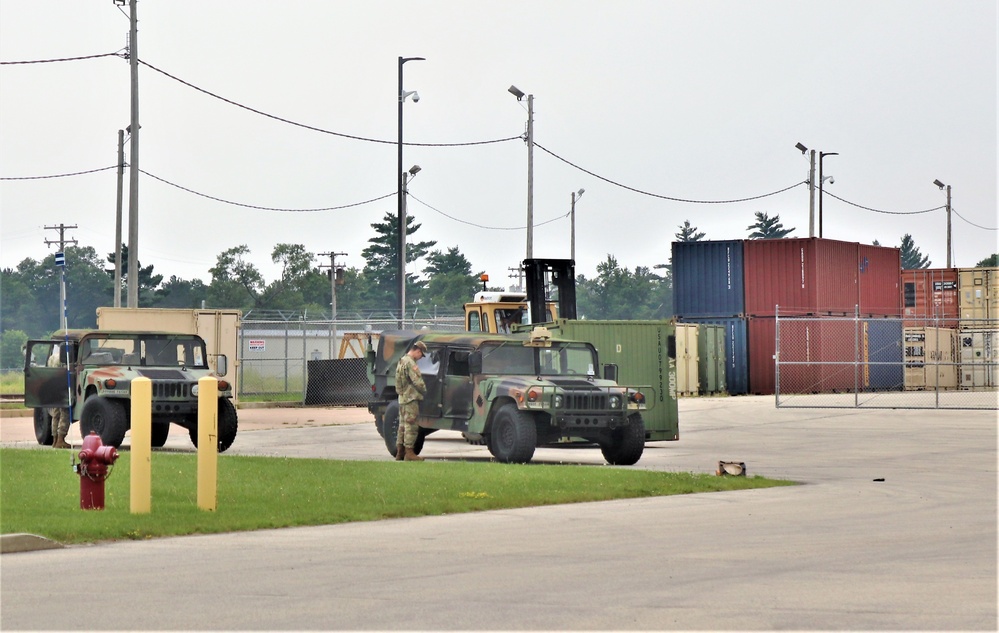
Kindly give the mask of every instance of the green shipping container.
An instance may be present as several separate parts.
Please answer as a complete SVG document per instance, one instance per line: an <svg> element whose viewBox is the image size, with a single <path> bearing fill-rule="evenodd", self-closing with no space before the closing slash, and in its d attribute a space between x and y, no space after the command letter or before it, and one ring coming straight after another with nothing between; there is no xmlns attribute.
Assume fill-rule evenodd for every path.
<svg viewBox="0 0 999 633"><path fill-rule="evenodd" d="M543 325L562 337L591 343L597 348L599 364L598 375L603 375L603 366L609 364L618 365L618 384L651 387L651 393L646 392L649 408L642 415L646 430L646 441L678 441L678 422L675 325L669 321L612 321L560 319Z"/></svg>
<svg viewBox="0 0 999 633"><path fill-rule="evenodd" d="M711 394L722 393L726 391L726 380L725 369L726 365L725 350L725 327L721 325L699 324L700 331L698 340L699 360L698 369L700 389L702 394Z"/></svg>

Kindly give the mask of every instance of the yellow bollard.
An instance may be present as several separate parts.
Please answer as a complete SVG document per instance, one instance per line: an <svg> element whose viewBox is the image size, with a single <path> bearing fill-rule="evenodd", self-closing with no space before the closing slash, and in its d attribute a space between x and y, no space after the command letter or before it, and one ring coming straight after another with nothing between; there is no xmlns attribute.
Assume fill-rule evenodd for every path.
<svg viewBox="0 0 999 633"><path fill-rule="evenodd" d="M151 512L151 402L152 396L151 379L139 376L131 381L131 399L130 408L131 430L130 487L130 511L134 514Z"/></svg>
<svg viewBox="0 0 999 633"><path fill-rule="evenodd" d="M198 507L203 510L216 511L217 503L218 422L218 381L215 377L207 376L198 380L198 452L197 456L198 470Z"/></svg>

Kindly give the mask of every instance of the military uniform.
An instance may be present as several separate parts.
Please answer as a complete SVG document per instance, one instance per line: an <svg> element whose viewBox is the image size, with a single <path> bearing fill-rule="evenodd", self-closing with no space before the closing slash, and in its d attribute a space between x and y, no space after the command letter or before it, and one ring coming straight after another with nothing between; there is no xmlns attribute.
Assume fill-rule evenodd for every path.
<svg viewBox="0 0 999 633"><path fill-rule="evenodd" d="M48 410L51 417L51 430L53 437L53 448L70 448L71 446L65 441L70 429L69 409L65 408L52 408ZM53 354L46 363L48 367L62 367L66 364L61 360L59 351L60 347L56 346Z"/></svg>
<svg viewBox="0 0 999 633"><path fill-rule="evenodd" d="M408 454L414 447L418 436L418 426L416 422L419 412L419 404L426 393L426 388L422 375L413 358L407 353L402 356L396 368L395 385L398 396L399 410L399 423L397 441L397 455L399 446L404 448ZM426 351L426 345L419 341L414 346L420 349L425 355Z"/></svg>

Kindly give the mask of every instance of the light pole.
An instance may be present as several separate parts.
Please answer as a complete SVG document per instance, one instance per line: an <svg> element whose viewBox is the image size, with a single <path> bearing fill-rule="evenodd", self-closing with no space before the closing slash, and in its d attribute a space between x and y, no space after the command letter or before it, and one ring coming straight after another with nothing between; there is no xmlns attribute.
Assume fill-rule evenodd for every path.
<svg viewBox="0 0 999 633"><path fill-rule="evenodd" d="M575 263L575 202L584 194L585 190L581 188L578 191L571 194L571 211L570 215L571 219L571 252L570 259Z"/></svg>
<svg viewBox="0 0 999 633"><path fill-rule="evenodd" d="M823 175L823 161L824 157L838 155L836 152L819 152L819 199L818 203L819 209L819 237L823 238L823 215L822 211L823 203L823 188L825 179ZM832 183L835 181L830 176L830 182Z"/></svg>
<svg viewBox="0 0 999 633"><path fill-rule="evenodd" d="M397 194L397 228L400 242L399 255L397 267L397 276L399 287L399 303L400 315L399 326L402 330L405 308L405 263L404 242L406 229L403 216L404 212L403 149L403 104L406 98L412 96L415 103L420 99L416 91L405 92L403 86L403 65L409 61L421 61L426 59L421 57L399 57L398 59L398 146L397 181L398 185Z"/></svg>
<svg viewBox="0 0 999 633"><path fill-rule="evenodd" d="M952 265L951 236L951 186L943 183L938 179L932 182L942 190L946 188L947 201L946 206L946 215L947 219L946 238L947 242L946 251L947 256L946 259L946 265L949 269Z"/></svg>
<svg viewBox="0 0 999 633"><path fill-rule="evenodd" d="M795 146L804 156L806 152L810 152L810 166L808 179L809 189L809 237L815 237L815 161L816 149L808 150L808 148L799 142Z"/></svg>
<svg viewBox="0 0 999 633"><path fill-rule="evenodd" d="M400 329L404 329L406 297L405 271L406 255L406 228L408 224L407 215L408 183L411 175L414 177L422 168L418 165L413 165L408 171L402 173L402 189L403 193L401 217L403 230L400 233L400 243L401 259L403 263L402 274L403 281L400 288L402 311L400 318Z"/></svg>
<svg viewBox="0 0 999 633"><path fill-rule="evenodd" d="M526 258L530 259L533 258L533 145L533 94L527 95L528 109L528 117L526 137L526 141L528 148L528 164L527 235ZM520 102L526 94L512 84L507 91L513 94Z"/></svg>

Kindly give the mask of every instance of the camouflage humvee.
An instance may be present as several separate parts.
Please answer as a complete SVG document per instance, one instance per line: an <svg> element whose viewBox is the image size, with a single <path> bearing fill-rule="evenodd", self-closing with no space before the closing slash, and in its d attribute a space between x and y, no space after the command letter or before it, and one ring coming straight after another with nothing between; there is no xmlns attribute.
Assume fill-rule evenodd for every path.
<svg viewBox="0 0 999 633"><path fill-rule="evenodd" d="M390 453L395 455L399 408L394 386L395 370L399 359L417 339L425 342L429 352L418 364L428 389L419 413L420 436L414 450L421 451L425 436L437 430L457 430L472 444L485 444L499 462L529 463L537 446L572 438L597 443L610 464L631 465L639 461L644 449L645 431L641 413L646 407L644 394L638 389L594 376L598 361L596 351L590 343L552 339L542 327L526 334L450 333L399 330L382 332L375 351L369 342L368 367L373 393L369 406Z"/></svg>
<svg viewBox="0 0 999 633"><path fill-rule="evenodd" d="M167 439L171 422L188 429L192 442L197 446L197 385L200 378L211 375L205 341L196 335L167 333L70 330L67 334L60 331L49 340L28 340L25 352L25 406L33 407L36 438L39 444L52 445L50 408L71 408L71 422L80 421L81 436L96 431L104 444L119 447L130 426L130 380L141 375L152 381L152 447L162 447ZM218 380L218 448L220 452L230 447L237 433L237 412L231 401L233 387L227 381ZM219 356L216 366L221 374L225 375L227 362L226 356ZM54 355L58 355L58 366L50 366Z"/></svg>

